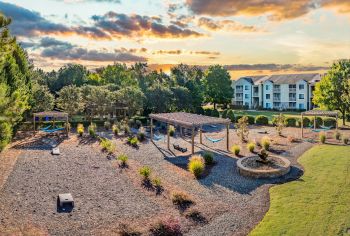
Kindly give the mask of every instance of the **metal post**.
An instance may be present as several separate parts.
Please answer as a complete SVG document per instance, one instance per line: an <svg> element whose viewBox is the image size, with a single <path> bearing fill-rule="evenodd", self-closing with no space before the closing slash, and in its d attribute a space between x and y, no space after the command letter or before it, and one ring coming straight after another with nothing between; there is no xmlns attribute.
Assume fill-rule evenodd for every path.
<svg viewBox="0 0 350 236"><path fill-rule="evenodd" d="M227 142L227 149L229 152L229 126L231 125L227 124L226 126L227 130L227 138L226 136Z"/></svg>
<svg viewBox="0 0 350 236"><path fill-rule="evenodd" d="M192 138L191 136L192 140L191 138L192 144L192 154L194 154L194 130L195 132L194 127L192 127Z"/></svg>
<svg viewBox="0 0 350 236"><path fill-rule="evenodd" d="M301 116L301 138L303 138L303 113Z"/></svg>
<svg viewBox="0 0 350 236"><path fill-rule="evenodd" d="M170 131L170 126L171 125L167 124L167 147L169 151L170 149L170 133L169 135Z"/></svg>
<svg viewBox="0 0 350 236"><path fill-rule="evenodd" d="M151 117L150 124L150 131L151 141L153 141L153 120Z"/></svg>

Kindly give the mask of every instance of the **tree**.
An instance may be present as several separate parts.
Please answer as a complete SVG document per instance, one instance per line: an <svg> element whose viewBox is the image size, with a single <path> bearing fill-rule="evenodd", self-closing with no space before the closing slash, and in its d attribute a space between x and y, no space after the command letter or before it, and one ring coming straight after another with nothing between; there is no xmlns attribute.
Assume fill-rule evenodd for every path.
<svg viewBox="0 0 350 236"><path fill-rule="evenodd" d="M275 126L276 126L277 134L281 136L282 135L282 131L286 125L286 121L285 116L281 113L276 117L274 117L273 121L272 121Z"/></svg>
<svg viewBox="0 0 350 236"><path fill-rule="evenodd" d="M70 85L62 88L58 93L57 106L66 112L70 115L76 114L82 110L84 105L82 101L82 97L79 88L78 88L74 85Z"/></svg>
<svg viewBox="0 0 350 236"><path fill-rule="evenodd" d="M249 132L248 121L248 117L246 116L242 116L237 122L235 126L236 126L236 131L237 135L243 143L244 142L248 139Z"/></svg>
<svg viewBox="0 0 350 236"><path fill-rule="evenodd" d="M143 110L143 108L145 97L144 93L137 87L133 87L129 86L121 89L116 92L116 98L117 104L119 101L127 106L129 115L132 116Z"/></svg>
<svg viewBox="0 0 350 236"><path fill-rule="evenodd" d="M54 83L53 90L51 91L55 92L58 91L64 87L70 85L74 85L78 87L82 86L88 82L88 72L86 68L82 65L76 64L68 64L59 69L57 74L57 78Z"/></svg>
<svg viewBox="0 0 350 236"><path fill-rule="evenodd" d="M32 66L29 61L25 52L17 43L14 37L11 36L8 27L12 21L0 13L0 151L4 148L11 139L14 127L23 119L23 115L30 107L28 102L29 100L29 95L31 91Z"/></svg>
<svg viewBox="0 0 350 236"><path fill-rule="evenodd" d="M31 102L32 112L51 111L54 107L55 103L55 99L53 95L50 92L47 86L45 85L40 85L37 83L33 83L32 92L32 97Z"/></svg>
<svg viewBox="0 0 350 236"><path fill-rule="evenodd" d="M88 115L95 116L103 116L111 113L112 111L112 106L114 103L114 94L103 86L84 86L81 88L82 98L86 108L88 108L89 112L91 112L92 113Z"/></svg>
<svg viewBox="0 0 350 236"><path fill-rule="evenodd" d="M345 126L346 114L350 112L350 60L349 59L345 60L341 60L334 62L331 68L320 82L316 84L313 100L314 103L322 108L333 110L338 110L342 113L343 123Z"/></svg>
<svg viewBox="0 0 350 236"><path fill-rule="evenodd" d="M171 90L173 94L173 98L172 109L174 111L190 111L194 109L192 109L191 98L192 98L189 90L185 87L179 86L175 86L177 87L172 87Z"/></svg>
<svg viewBox="0 0 350 236"><path fill-rule="evenodd" d="M136 78L127 67L125 64L116 64L112 65L109 65L105 68L103 69L101 74L102 80L104 84L108 84L111 83L116 85L119 89L124 87L127 86L136 86L137 82Z"/></svg>
<svg viewBox="0 0 350 236"><path fill-rule="evenodd" d="M214 103L214 109L216 109L216 104L218 103L227 105L231 100L233 92L231 85L230 75L229 75L228 71L221 66L219 65L213 65L215 66L211 66L206 70L204 79L206 88L206 101Z"/></svg>
<svg viewBox="0 0 350 236"><path fill-rule="evenodd" d="M144 109L147 113L155 112L158 113L169 111L172 102L172 98L173 94L170 89L159 84L156 84L147 90L145 94L146 98L146 101Z"/></svg>

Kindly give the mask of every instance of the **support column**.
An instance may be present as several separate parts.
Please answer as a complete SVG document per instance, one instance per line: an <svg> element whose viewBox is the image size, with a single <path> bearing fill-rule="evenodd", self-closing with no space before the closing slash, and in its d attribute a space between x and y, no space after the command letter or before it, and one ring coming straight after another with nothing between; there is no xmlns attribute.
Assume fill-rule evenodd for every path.
<svg viewBox="0 0 350 236"><path fill-rule="evenodd" d="M200 128L200 144L202 144L202 125Z"/></svg>
<svg viewBox="0 0 350 236"><path fill-rule="evenodd" d="M229 151L229 130L230 124L227 124L226 126L227 132L226 136L227 135L226 137L227 143L227 151Z"/></svg>
<svg viewBox="0 0 350 236"><path fill-rule="evenodd" d="M316 115L314 118L314 129L316 129Z"/></svg>
<svg viewBox="0 0 350 236"><path fill-rule="evenodd" d="M301 138L303 138L303 115L301 115Z"/></svg>
<svg viewBox="0 0 350 236"><path fill-rule="evenodd" d="M336 116L336 129L338 132L338 113Z"/></svg>
<svg viewBox="0 0 350 236"><path fill-rule="evenodd" d="M150 134L151 140L153 143L153 120L151 117L150 124Z"/></svg>
<svg viewBox="0 0 350 236"><path fill-rule="evenodd" d="M33 118L34 130L34 136L36 133L36 124L35 117L36 119L35 115Z"/></svg>
<svg viewBox="0 0 350 236"><path fill-rule="evenodd" d="M191 140L192 150L192 154L194 154L194 138L195 134L194 136L195 130L193 126L192 129L192 135Z"/></svg>
<svg viewBox="0 0 350 236"><path fill-rule="evenodd" d="M171 125L167 124L167 147L169 151L170 149L170 133L169 135L170 131L169 133L170 126Z"/></svg>
<svg viewBox="0 0 350 236"><path fill-rule="evenodd" d="M67 115L66 120L66 128L67 136L69 136L69 120Z"/></svg>

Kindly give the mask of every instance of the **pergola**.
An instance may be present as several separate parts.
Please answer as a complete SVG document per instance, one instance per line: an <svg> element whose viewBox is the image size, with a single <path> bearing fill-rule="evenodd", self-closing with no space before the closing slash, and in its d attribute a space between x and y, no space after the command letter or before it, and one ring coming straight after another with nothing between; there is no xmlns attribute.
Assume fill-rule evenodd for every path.
<svg viewBox="0 0 350 236"><path fill-rule="evenodd" d="M56 111L46 111L44 112L33 113L34 131L35 133L36 131L36 118L51 117L54 119L55 122L56 118L64 118L68 124L68 113ZM68 135L68 126L66 130L66 131Z"/></svg>
<svg viewBox="0 0 350 236"><path fill-rule="evenodd" d="M315 110L314 110L308 110L310 111L302 112L301 115L301 135L303 139L303 128L304 130L303 123L303 117L306 116L313 116L314 118L314 129L316 129L316 117L318 116L335 117L336 119L336 130L338 130L338 112L334 111Z"/></svg>
<svg viewBox="0 0 350 236"><path fill-rule="evenodd" d="M150 114L149 116L151 120L151 140L153 140L153 120L157 120L162 122L167 123L167 145L170 150L170 144L169 125L184 127L192 130L191 140L192 148L192 154L194 154L194 146L195 128L199 128L200 132L200 142L202 145L202 127L205 125L210 125L219 124L226 125L227 133L226 139L227 143L227 150L229 150L229 130L230 120L228 119L218 118L195 114L182 112L177 112L173 113L168 113Z"/></svg>

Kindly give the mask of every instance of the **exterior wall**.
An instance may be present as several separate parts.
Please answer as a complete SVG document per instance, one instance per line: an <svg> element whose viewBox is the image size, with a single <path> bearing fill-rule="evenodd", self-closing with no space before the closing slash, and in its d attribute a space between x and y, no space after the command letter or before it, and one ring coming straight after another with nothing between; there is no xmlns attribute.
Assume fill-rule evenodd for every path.
<svg viewBox="0 0 350 236"><path fill-rule="evenodd" d="M281 94L280 92L281 96L281 108L284 109L288 109L289 107L289 84L281 84L280 86Z"/></svg>
<svg viewBox="0 0 350 236"><path fill-rule="evenodd" d="M273 83L270 81L265 81L263 84L263 108L268 109L272 109L273 107ZM269 96L269 97L267 96L268 94Z"/></svg>
<svg viewBox="0 0 350 236"><path fill-rule="evenodd" d="M234 93L235 91L234 98L234 105L245 105L249 106L250 109L252 105L252 84L246 80L244 79L239 79L233 84L234 88Z"/></svg>
<svg viewBox="0 0 350 236"><path fill-rule="evenodd" d="M307 110L308 108L309 95L308 90L309 87L307 82L303 80L296 82L296 90L297 98L296 96L297 107L295 108L299 109L303 109ZM300 89L300 85L304 86L304 88L302 89ZM300 97L303 96L303 98Z"/></svg>

